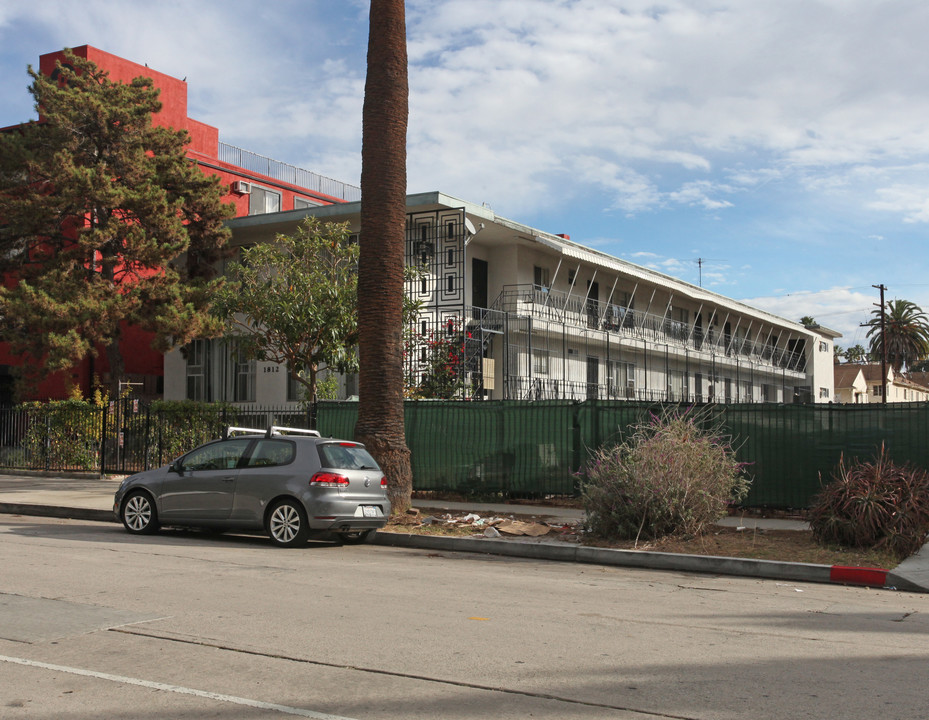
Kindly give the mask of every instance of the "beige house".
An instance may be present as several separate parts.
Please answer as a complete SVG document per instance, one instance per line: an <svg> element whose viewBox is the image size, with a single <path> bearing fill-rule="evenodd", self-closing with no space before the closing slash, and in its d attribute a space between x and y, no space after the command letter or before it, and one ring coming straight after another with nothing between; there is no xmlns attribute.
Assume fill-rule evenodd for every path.
<svg viewBox="0 0 929 720"><path fill-rule="evenodd" d="M860 404L869 402L868 387L861 365L857 364L836 364L834 370L835 402Z"/></svg>
<svg viewBox="0 0 929 720"><path fill-rule="evenodd" d="M834 378L836 402L847 403L882 403L883 387L880 362L866 364L843 364L834 366ZM922 402L929 400L929 388L927 384L929 373L895 374L892 368L887 366L887 403Z"/></svg>

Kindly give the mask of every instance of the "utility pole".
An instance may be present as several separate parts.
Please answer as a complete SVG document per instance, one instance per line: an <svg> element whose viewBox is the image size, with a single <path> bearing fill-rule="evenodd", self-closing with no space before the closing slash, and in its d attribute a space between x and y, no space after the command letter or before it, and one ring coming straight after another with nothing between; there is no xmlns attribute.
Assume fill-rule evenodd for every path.
<svg viewBox="0 0 929 720"><path fill-rule="evenodd" d="M882 404L887 404L887 355L885 331L885 310L884 293L886 289L883 284L871 286L880 291L880 312L881 356Z"/></svg>

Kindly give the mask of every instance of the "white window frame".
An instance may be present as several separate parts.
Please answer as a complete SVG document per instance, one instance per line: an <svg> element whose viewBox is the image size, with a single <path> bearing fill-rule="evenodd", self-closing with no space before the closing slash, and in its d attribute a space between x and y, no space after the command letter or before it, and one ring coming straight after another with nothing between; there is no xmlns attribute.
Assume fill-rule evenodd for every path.
<svg viewBox="0 0 929 720"><path fill-rule="evenodd" d="M294 208L295 210L322 206L324 204L319 201L299 196L294 196Z"/></svg>
<svg viewBox="0 0 929 720"><path fill-rule="evenodd" d="M282 207L282 196L280 192L264 186L257 185L252 183L249 198L249 206L248 215L255 215L272 213L281 211ZM256 202L260 197L262 208L258 207L259 202ZM276 203L268 201L276 198Z"/></svg>
<svg viewBox="0 0 929 720"><path fill-rule="evenodd" d="M533 376L538 375L548 375L550 368L550 353L547 349L537 348L532 348L532 372Z"/></svg>

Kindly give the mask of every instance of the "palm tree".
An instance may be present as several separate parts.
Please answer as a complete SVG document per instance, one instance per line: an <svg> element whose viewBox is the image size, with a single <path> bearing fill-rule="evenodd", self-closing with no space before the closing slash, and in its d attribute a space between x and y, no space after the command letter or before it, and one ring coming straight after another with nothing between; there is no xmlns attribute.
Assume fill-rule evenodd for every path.
<svg viewBox="0 0 929 720"><path fill-rule="evenodd" d="M887 301L884 319L884 336L886 340L886 359L891 365L895 373L899 373L902 367L912 365L929 356L929 317L914 303L904 300ZM870 351L876 357L881 358L884 350L881 334L881 309L878 308L871 312L873 317L866 323L869 327L867 336L870 340Z"/></svg>
<svg viewBox="0 0 929 720"><path fill-rule="evenodd" d="M869 360L869 354L863 346L859 344L857 344L845 350L844 355L847 362L857 364L863 364Z"/></svg>
<svg viewBox="0 0 929 720"><path fill-rule="evenodd" d="M403 512L409 507L412 488L410 453L405 441L403 397L404 382L402 356L403 344L402 321L404 282L406 205L406 139L408 119L408 76L404 0L372 0L370 5L367 68L363 113L360 252L358 276L359 356L359 412L354 436L366 445L384 470L388 481L388 494L395 512Z"/></svg>

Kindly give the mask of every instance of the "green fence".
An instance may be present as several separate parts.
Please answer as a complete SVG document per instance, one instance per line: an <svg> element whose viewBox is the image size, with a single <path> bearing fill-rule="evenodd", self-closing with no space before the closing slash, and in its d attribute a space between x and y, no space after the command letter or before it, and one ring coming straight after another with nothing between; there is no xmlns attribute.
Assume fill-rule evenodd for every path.
<svg viewBox="0 0 929 720"><path fill-rule="evenodd" d="M415 490L489 497L524 498L577 495L578 474L590 452L605 443L620 441L629 428L662 408L649 402L593 401L495 401L491 402L409 401L405 409L407 443L411 450ZM746 507L804 508L820 487L820 475L827 481L840 457L871 459L884 444L891 458L929 469L929 403L883 405L704 405L709 422L721 425L731 437L754 480ZM217 435L227 423L263 428L272 423L306 428L307 413L277 408L240 409L191 403L144 404L129 400L98 409L79 402L0 409L0 468L132 472L162 464ZM317 427L324 436L352 438L357 412L357 402L320 402Z"/></svg>
<svg viewBox="0 0 929 720"><path fill-rule="evenodd" d="M405 416L408 446L411 450L415 489L481 495L501 494L516 498L577 494L577 474L591 451L605 443L621 441L630 427L648 419L650 413L662 412L660 404L594 400L579 403L570 401L407 402ZM884 444L893 460L929 468L929 404L833 405L724 404L705 406L709 423L719 424L731 438L754 481L745 505L749 507L803 508L820 489L820 477L827 482L841 457L871 459ZM349 437L355 424L356 403L323 403L318 417L322 434Z"/></svg>

